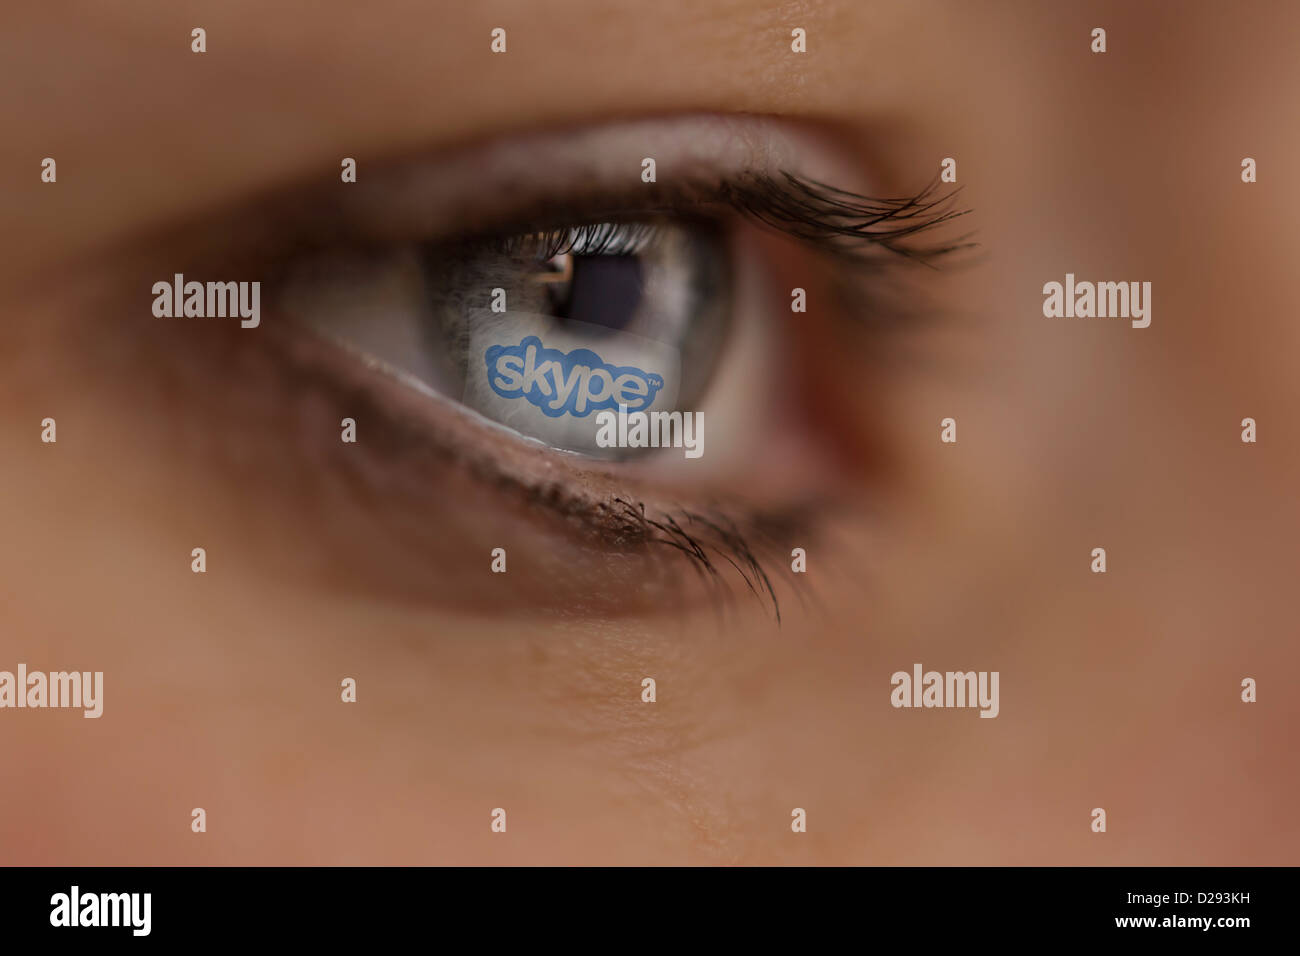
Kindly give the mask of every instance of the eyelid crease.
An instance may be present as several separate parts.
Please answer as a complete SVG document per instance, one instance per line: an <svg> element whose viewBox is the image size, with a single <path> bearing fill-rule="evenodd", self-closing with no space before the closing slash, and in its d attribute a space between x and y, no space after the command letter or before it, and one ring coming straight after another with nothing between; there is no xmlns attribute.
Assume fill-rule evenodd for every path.
<svg viewBox="0 0 1300 956"><path fill-rule="evenodd" d="M130 238L119 246L149 259L165 248L170 270L223 268L263 274L298 252L401 241L439 243L544 231L591 222L659 216L681 218L695 211L716 221L720 210L729 210L843 260L866 265L882 251L923 263L972 246L967 235L928 245L913 244L915 237L964 213L949 208L956 191L940 197L935 182L908 199L879 199L826 184L830 181L870 188L863 160L823 146L816 131L761 116L690 116L506 137L444 151L433 158L369 163L356 183L283 184L219 212L170 224ZM659 181L644 184L636 174L612 176L609 169L624 157L634 171L644 150L659 154Z"/></svg>

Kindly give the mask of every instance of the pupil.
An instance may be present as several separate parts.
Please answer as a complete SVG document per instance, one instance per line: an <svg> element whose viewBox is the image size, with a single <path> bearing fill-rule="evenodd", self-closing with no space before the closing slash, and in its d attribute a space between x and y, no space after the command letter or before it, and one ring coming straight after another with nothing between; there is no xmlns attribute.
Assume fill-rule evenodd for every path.
<svg viewBox="0 0 1300 956"><path fill-rule="evenodd" d="M611 255L581 256L572 256L572 276L568 282L551 284L548 288L552 311L558 318L621 330L625 329L637 315L644 289L641 262L636 255Z"/></svg>

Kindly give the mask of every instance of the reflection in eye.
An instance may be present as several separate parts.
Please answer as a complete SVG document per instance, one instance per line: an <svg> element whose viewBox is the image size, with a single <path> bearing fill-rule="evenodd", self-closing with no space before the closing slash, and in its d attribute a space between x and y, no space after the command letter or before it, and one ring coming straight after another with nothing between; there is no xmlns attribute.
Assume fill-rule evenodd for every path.
<svg viewBox="0 0 1300 956"><path fill-rule="evenodd" d="M668 412L694 409L709 384L729 320L729 261L720 230L707 221L659 219L655 221L605 222L483 240L396 244L376 251L326 253L292 265L280 287L282 310L308 326L382 363L423 387L453 399L489 419L556 448L605 457L620 451L597 446L596 411Z"/></svg>

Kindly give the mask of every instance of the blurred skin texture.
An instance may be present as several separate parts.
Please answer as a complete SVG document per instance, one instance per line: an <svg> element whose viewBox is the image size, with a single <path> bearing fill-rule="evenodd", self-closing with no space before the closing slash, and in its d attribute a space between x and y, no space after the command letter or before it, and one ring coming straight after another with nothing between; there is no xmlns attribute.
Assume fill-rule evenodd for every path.
<svg viewBox="0 0 1300 956"><path fill-rule="evenodd" d="M1295 864L1297 857L1295 586L1300 333L1293 316L1298 237L1296 11L1280 3L599 2L444 4L371 3L24 5L4 13L0 369L0 589L0 668L104 670L104 717L61 711L0 711L0 853L8 864ZM519 133L685 114L763 114L815 124L888 196L916 190L954 156L981 259L932 283L927 301L946 316L866 361L820 319L782 331L808 382L822 382L819 453L758 457L755 476L849 488L850 507L809 550L807 600L781 582L782 625L734 579L735 601L647 608L565 577L611 557L578 548L539 506L453 463L396 512L371 487L336 489L340 403L290 411L270 359L226 358L209 326L153 319L148 285L181 269L145 240L163 226L216 245L250 246L249 234L211 224L238 203L310 181L337 186L340 156L358 156L362 178L388 157L418 157ZM917 662L938 670L1000 670L1001 714L891 708L889 676ZM1152 281L1153 324L1043 318L1041 286L1069 272L1082 279ZM774 238L755 238L780 265L749 294L783 311L792 285L817 285ZM163 362L155 350L191 353L210 335L213 358ZM509 547L509 574L487 572L493 542ZM508 54L489 54L489 31L508 29ZM39 183L42 157L58 159L58 184ZM1092 27L1107 28L1109 53L1089 53ZM807 29L808 53L789 53L791 27ZM1092 548L1107 548L1109 573L1089 573ZM958 444L940 444L939 421L957 419ZM39 442L43 417L58 419L58 444ZM1258 445L1239 441L1245 416L1260 423ZM1244 156L1259 161L1259 183L1239 181ZM189 52L192 27L207 29L208 53ZM790 833L791 808L808 811L808 833ZM1108 833L1089 831L1091 808L1107 809ZM494 807L508 810L508 834L489 832ZM640 702L642 676L658 680L658 702ZM1245 676L1259 681L1259 703L1239 701ZM194 546L207 548L208 573L190 573ZM191 808L207 810L207 833L190 832ZM357 704L339 702L345 676L358 683ZM257 277L211 266L198 279ZM418 536L399 554L388 527Z"/></svg>

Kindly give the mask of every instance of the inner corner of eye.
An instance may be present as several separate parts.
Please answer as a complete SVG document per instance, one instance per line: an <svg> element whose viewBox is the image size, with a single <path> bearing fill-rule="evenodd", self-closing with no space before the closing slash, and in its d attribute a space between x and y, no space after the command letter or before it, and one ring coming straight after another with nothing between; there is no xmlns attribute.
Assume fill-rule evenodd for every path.
<svg viewBox="0 0 1300 956"><path fill-rule="evenodd" d="M291 264L279 293L279 308L290 318L487 419L554 448L602 459L619 460L671 450L693 459L703 454L702 412L697 407L716 370L731 318L730 253L719 230L701 222L620 219L563 224L547 230L523 230L492 242L468 239L394 244L383 253Z"/></svg>

